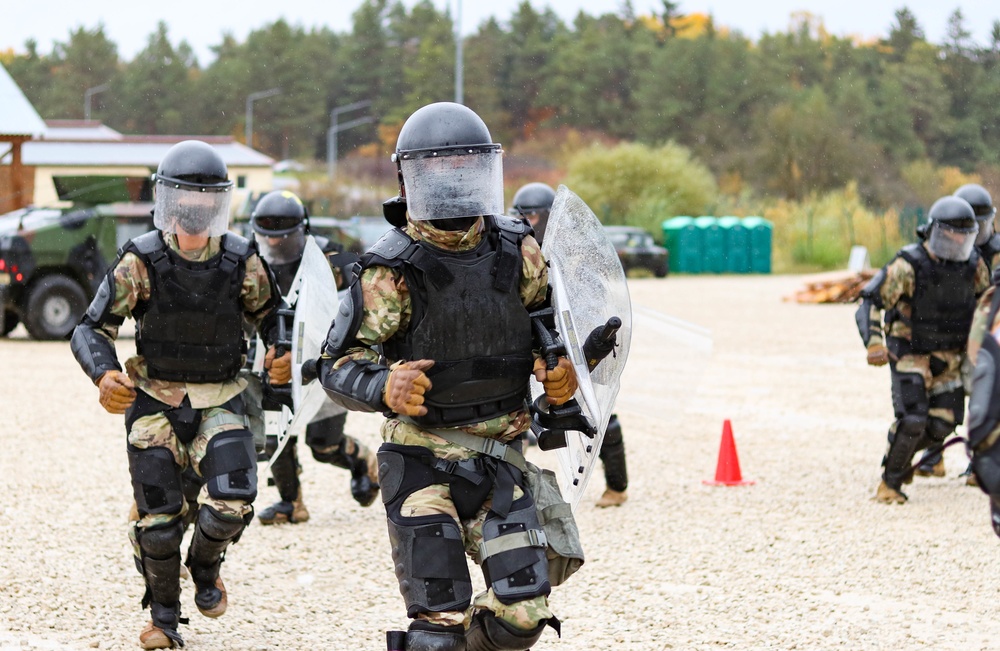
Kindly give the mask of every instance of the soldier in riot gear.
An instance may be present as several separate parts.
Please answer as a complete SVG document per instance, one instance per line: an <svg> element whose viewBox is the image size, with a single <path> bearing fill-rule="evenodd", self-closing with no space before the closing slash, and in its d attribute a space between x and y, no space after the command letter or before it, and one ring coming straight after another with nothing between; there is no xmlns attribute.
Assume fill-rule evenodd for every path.
<svg viewBox="0 0 1000 651"><path fill-rule="evenodd" d="M990 193L979 184L965 184L955 191L954 196L965 200L972 206L979 229L975 242L975 246L980 256L986 264L991 276L996 273L998 259L1000 259L1000 235L995 232L994 219L996 212ZM938 450L928 450L921 458L915 473L922 476L945 476L945 471L942 453ZM967 484L976 485L971 466L962 475L967 477ZM998 278L993 278L994 285Z"/></svg>
<svg viewBox="0 0 1000 651"><path fill-rule="evenodd" d="M410 116L400 132L394 157L400 181L400 198L386 204L396 210L405 200L406 224L390 231L362 257L361 270L331 327L323 356L312 365L330 396L351 409L385 412L379 472L395 568L411 625L408 631L389 633L389 648L394 651L524 650L535 644L546 625L559 626L546 601L550 589L544 540L531 493L526 490L519 438L532 422L526 406L531 373L541 382L552 405L566 403L577 387L570 360L563 358L549 371L544 359L536 358L531 310L547 305L547 271L540 247L520 220L503 216L502 151L479 116L462 105L447 102L427 105ZM487 591L473 598L465 551L483 568Z"/></svg>
<svg viewBox="0 0 1000 651"><path fill-rule="evenodd" d="M893 406L896 419L889 431L887 452L883 460L884 471L874 499L884 503L904 503L908 497L901 491L901 485L912 480L911 465L914 452L942 442L964 418L964 393L961 375L961 365L977 297L989 286L989 274L974 245L978 228L972 206L958 197L942 197L929 210L929 227L925 242L904 246L891 262L881 269L862 292L862 301L856 314L859 332L866 347L868 363L875 366L890 364ZM885 335L881 328L884 309Z"/></svg>
<svg viewBox="0 0 1000 651"><path fill-rule="evenodd" d="M611 414L599 455L603 464L606 489L595 505L602 508L622 505L627 499L628 477L624 443L620 421L616 414ZM519 188L513 196L510 213L519 217L532 227L535 238L541 245L552 205L555 198L555 192L549 185L539 182L531 182Z"/></svg>
<svg viewBox="0 0 1000 651"><path fill-rule="evenodd" d="M309 232L308 213L300 198L290 191L275 191L263 196L252 211L250 223L260 252L274 274L282 295L288 295L301 261ZM306 441L315 460L349 470L351 474L351 494L361 506L369 506L377 497L377 463L374 453L353 437L345 435L346 410L331 403L323 411L320 418L306 426ZM303 500L299 475L301 470L296 451L297 437L291 437L276 458L272 456L278 445L277 436L268 435L265 452L271 460L270 469L281 500L258 513L258 519L264 524L306 522L310 516ZM327 256L340 287L358 258L354 253L345 252L341 245L324 237L314 235L315 242ZM265 399L266 407L281 410L278 401Z"/></svg>
<svg viewBox="0 0 1000 651"><path fill-rule="evenodd" d="M242 323L247 319L269 343L280 298L272 275L251 242L227 231L232 183L225 162L210 145L190 139L168 149L155 174L154 230L125 243L70 342L77 361L100 390L99 401L107 411L125 415L128 459L138 519L129 525L136 564L147 585L142 604L151 608L151 619L139 636L140 646L146 649L182 647L179 576L186 504L181 472L192 469L201 480L195 526L185 563L195 584L195 604L205 617L220 617L227 608L227 593L218 571L229 545L237 541L252 518L252 504L257 492L255 451L241 396L247 382L237 377L247 353ZM120 326L128 316L136 320L136 355L126 361L124 373L113 345ZM272 346L263 362L273 384L287 383L291 376L290 353L277 357Z"/></svg>

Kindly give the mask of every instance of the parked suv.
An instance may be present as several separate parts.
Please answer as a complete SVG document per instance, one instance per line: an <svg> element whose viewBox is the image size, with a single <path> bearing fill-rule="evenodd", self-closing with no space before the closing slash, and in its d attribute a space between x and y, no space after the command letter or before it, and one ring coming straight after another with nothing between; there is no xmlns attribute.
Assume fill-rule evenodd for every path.
<svg viewBox="0 0 1000 651"><path fill-rule="evenodd" d="M90 302L101 280L116 256L117 249L130 239L153 229L152 202L118 202L63 209L41 208L25 208L0 216L0 336L6 336L22 321L32 339L47 340L65 338L79 321Z"/></svg>
<svg viewBox="0 0 1000 651"><path fill-rule="evenodd" d="M625 271L638 268L647 269L657 277L666 277L669 270L668 260L668 251L663 247L656 245L652 236L641 228L624 226L604 226L608 236L614 246Z"/></svg>

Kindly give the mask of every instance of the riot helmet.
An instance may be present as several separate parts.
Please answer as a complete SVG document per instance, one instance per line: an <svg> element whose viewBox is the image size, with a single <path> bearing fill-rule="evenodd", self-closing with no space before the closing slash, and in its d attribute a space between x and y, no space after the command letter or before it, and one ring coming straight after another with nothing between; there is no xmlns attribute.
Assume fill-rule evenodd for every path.
<svg viewBox="0 0 1000 651"><path fill-rule="evenodd" d="M973 208L963 199L953 196L939 198L932 206L928 214L930 230L927 241L928 248L932 254L941 259L955 261L965 261L969 259L978 231L978 226Z"/></svg>
<svg viewBox="0 0 1000 651"><path fill-rule="evenodd" d="M451 229L446 222L453 220L471 224L478 216L503 214L502 145L493 142L486 124L474 111L460 104L448 102L428 104L414 112L405 122L400 132L392 159L396 163L410 218L417 221L434 220L436 227Z"/></svg>
<svg viewBox="0 0 1000 651"><path fill-rule="evenodd" d="M175 233L179 230L192 235L220 236L227 231L229 222L229 209L233 184L228 178L227 166L219 154L209 144L196 140L188 140L173 145L166 153L153 176L155 190L154 213L154 226L165 233Z"/></svg>
<svg viewBox="0 0 1000 651"><path fill-rule="evenodd" d="M537 241L541 243L548 218L555 196L555 192L549 185L539 182L533 182L525 185L518 189L513 198L510 215L520 217L529 223L532 227Z"/></svg>
<svg viewBox="0 0 1000 651"><path fill-rule="evenodd" d="M259 200L252 212L250 222L257 243L263 257L270 264L279 265L294 262L300 259L305 246L305 239L308 232L308 213L300 198L290 191L274 191L267 194Z"/></svg>
<svg viewBox="0 0 1000 651"><path fill-rule="evenodd" d="M994 233L994 217L996 213L996 209L992 202L991 194L982 186L978 184L966 184L957 189L953 195L967 201L973 208L979 228L975 244L980 246L986 243Z"/></svg>

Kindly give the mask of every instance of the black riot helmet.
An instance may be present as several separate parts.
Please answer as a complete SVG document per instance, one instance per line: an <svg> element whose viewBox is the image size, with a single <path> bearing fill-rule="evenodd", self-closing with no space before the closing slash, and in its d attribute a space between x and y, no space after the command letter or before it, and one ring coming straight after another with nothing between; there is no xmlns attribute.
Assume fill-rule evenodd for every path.
<svg viewBox="0 0 1000 651"><path fill-rule="evenodd" d="M965 261L969 259L978 231L978 226L974 210L968 202L956 196L947 196L939 199L932 205L928 213L929 232L927 239L928 247L932 254L944 260Z"/></svg>
<svg viewBox="0 0 1000 651"><path fill-rule="evenodd" d="M228 229L229 211L233 182L228 179L228 169L220 154L208 144L198 140L188 140L173 145L163 157L153 177L155 183L154 226L164 232L175 232L180 229L189 234L222 235Z"/></svg>
<svg viewBox="0 0 1000 651"><path fill-rule="evenodd" d="M954 196L964 199L971 205L975 213L976 219L979 223L979 232L976 239L976 246L984 245L994 234L994 218L996 211L990 193L982 186L975 183L963 185L955 191Z"/></svg>
<svg viewBox="0 0 1000 651"><path fill-rule="evenodd" d="M518 216L525 220L533 227L535 238L538 242L542 241L550 210L555 198L555 192L549 185L539 182L533 182L525 185L518 189L513 198L510 212L511 216Z"/></svg>
<svg viewBox="0 0 1000 651"><path fill-rule="evenodd" d="M414 112L402 126L392 160L396 163L401 183L401 193L405 196L409 217L415 221L433 220L437 223L503 213L502 146L494 142L483 120L469 108L457 103L441 102L427 105Z"/></svg>
<svg viewBox="0 0 1000 651"><path fill-rule="evenodd" d="M281 265L298 261L302 256L308 231L308 211L298 196L288 191L272 191L260 199L252 212L250 221L254 236L263 257L270 265Z"/></svg>

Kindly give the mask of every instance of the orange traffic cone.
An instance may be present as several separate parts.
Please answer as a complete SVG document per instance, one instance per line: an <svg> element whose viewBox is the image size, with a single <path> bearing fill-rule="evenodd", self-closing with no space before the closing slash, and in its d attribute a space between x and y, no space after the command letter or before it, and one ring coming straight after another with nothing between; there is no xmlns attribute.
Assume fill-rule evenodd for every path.
<svg viewBox="0 0 1000 651"><path fill-rule="evenodd" d="M736 448L732 432L731 422L727 418L724 422L716 472L714 480L702 480L705 485L723 485L728 486L751 485L756 482L749 480L743 480L741 474Z"/></svg>

